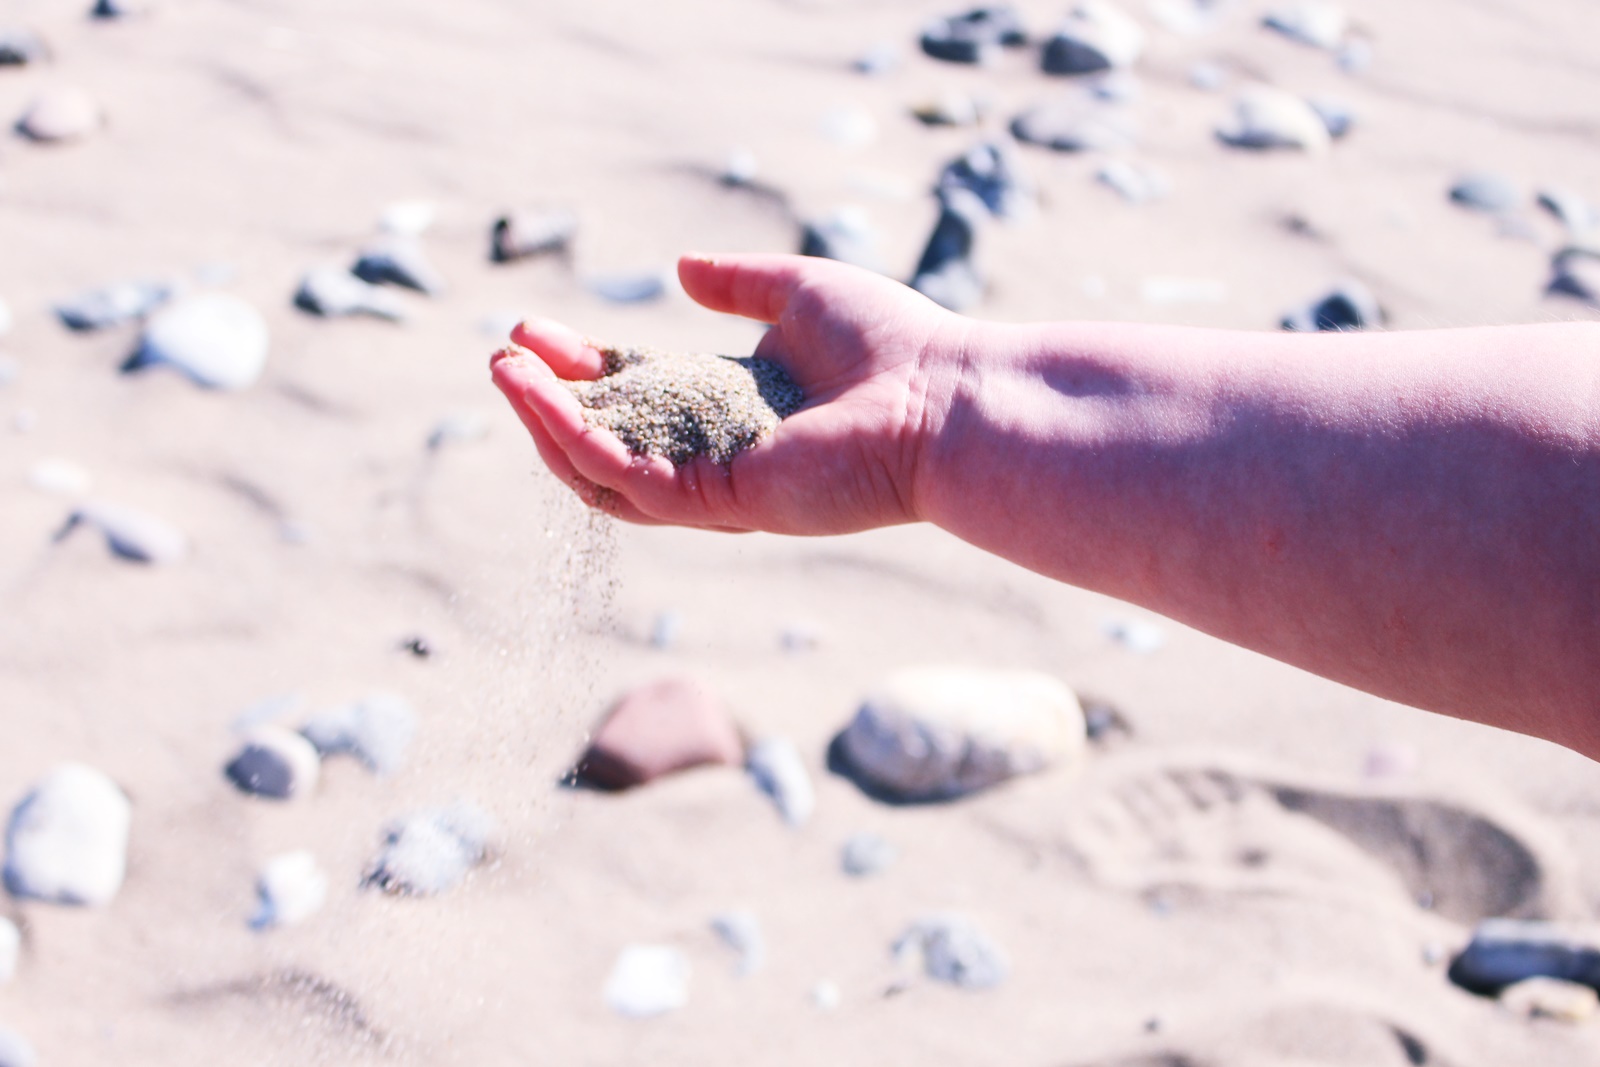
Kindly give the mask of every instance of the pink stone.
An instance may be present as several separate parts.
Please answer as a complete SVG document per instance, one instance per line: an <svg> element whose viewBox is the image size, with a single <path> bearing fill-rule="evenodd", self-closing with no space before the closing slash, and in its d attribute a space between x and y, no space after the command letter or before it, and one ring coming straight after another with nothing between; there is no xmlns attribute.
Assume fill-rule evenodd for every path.
<svg viewBox="0 0 1600 1067"><path fill-rule="evenodd" d="M631 691L618 700L596 731L589 747L577 764L576 777L581 783L609 790L619 790L645 783L667 774L703 765L743 766L743 742L735 724L709 685L691 678L666 678Z"/></svg>

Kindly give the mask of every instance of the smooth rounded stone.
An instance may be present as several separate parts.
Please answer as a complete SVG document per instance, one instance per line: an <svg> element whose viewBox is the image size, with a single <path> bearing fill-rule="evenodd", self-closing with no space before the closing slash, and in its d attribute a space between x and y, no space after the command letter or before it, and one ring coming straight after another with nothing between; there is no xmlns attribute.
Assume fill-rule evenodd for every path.
<svg viewBox="0 0 1600 1067"><path fill-rule="evenodd" d="M856 72L870 76L883 76L898 70L903 64L904 58L901 47L897 43L890 41L883 41L870 46L853 61L852 67Z"/></svg>
<svg viewBox="0 0 1600 1067"><path fill-rule="evenodd" d="M1127 104L1138 100L1142 93L1142 82L1128 70L1107 70L1089 78L1085 86L1094 99L1114 104Z"/></svg>
<svg viewBox="0 0 1600 1067"><path fill-rule="evenodd" d="M351 755L379 776L393 774L403 766L418 727L417 715L409 702L394 694L376 693L350 704L329 710L313 717L301 728L301 733L320 756Z"/></svg>
<svg viewBox="0 0 1600 1067"><path fill-rule="evenodd" d="M1131 65L1139 58L1145 47L1146 33L1136 20L1108 0L1083 0L1072 8L1065 22L1045 44L1041 57L1041 68L1045 73L1064 75L1090 74Z"/></svg>
<svg viewBox="0 0 1600 1067"><path fill-rule="evenodd" d="M131 562L146 564L171 564L180 562L187 557L189 549L188 537L175 526L149 513L102 501L83 503L71 513L55 539L59 542L79 526L87 526L101 533L113 555Z"/></svg>
<svg viewBox="0 0 1600 1067"><path fill-rule="evenodd" d="M673 676L627 692L608 712L576 766L576 778L586 785L613 791L640 785L672 773L705 765L742 766L745 748L736 725L708 685L696 679Z"/></svg>
<svg viewBox="0 0 1600 1067"><path fill-rule="evenodd" d="M1038 210L1038 193L1010 138L996 138L976 145L944 166L936 182L935 192L942 197L952 189L964 189L977 196L993 216L1013 221L1028 219Z"/></svg>
<svg viewBox="0 0 1600 1067"><path fill-rule="evenodd" d="M297 851L274 857L264 865L257 879L258 908L249 925L256 930L297 925L321 909L327 899L329 880L310 851Z"/></svg>
<svg viewBox="0 0 1600 1067"><path fill-rule="evenodd" d="M88 332L116 326L145 317L177 295L177 285L167 281L138 280L115 283L79 293L56 303L53 309L63 325L75 331Z"/></svg>
<svg viewBox="0 0 1600 1067"><path fill-rule="evenodd" d="M273 799L284 800L308 796L315 788L320 770L320 761L317 750L306 738L282 727L263 725L251 730L240 750L225 767L224 774L241 792Z"/></svg>
<svg viewBox="0 0 1600 1067"><path fill-rule="evenodd" d="M427 439L427 448L431 451L438 451L449 445L473 443L488 436L490 420L480 411L465 411L447 415L435 424Z"/></svg>
<svg viewBox="0 0 1600 1067"><path fill-rule="evenodd" d="M1111 159L1102 164L1095 173L1096 180L1116 192L1129 203L1140 204L1164 198L1170 191L1170 181L1164 172L1152 166L1121 159Z"/></svg>
<svg viewBox="0 0 1600 1067"><path fill-rule="evenodd" d="M1337 51L1335 59L1339 69L1348 74L1357 75L1369 70L1376 58L1376 53L1373 43L1364 37L1353 37L1345 42Z"/></svg>
<svg viewBox="0 0 1600 1067"><path fill-rule="evenodd" d="M102 124L103 116L99 106L87 92L74 87L61 87L47 91L36 97L17 122L17 131L32 140L43 143L56 143L76 140L92 132Z"/></svg>
<svg viewBox="0 0 1600 1067"><path fill-rule="evenodd" d="M506 213L495 220L491 229L491 261L498 263L507 263L530 257L568 252L578 229L578 218L573 212L559 209L523 209Z"/></svg>
<svg viewBox="0 0 1600 1067"><path fill-rule="evenodd" d="M21 946L21 931L11 919L0 916L0 985L9 984L15 977L20 960Z"/></svg>
<svg viewBox="0 0 1600 1067"><path fill-rule="evenodd" d="M239 390L254 384L263 373L269 349L269 334L265 319L249 302L225 293L203 293L179 299L157 310L147 321L138 350L122 367L125 372L156 365L173 366L201 387L222 390Z"/></svg>
<svg viewBox="0 0 1600 1067"><path fill-rule="evenodd" d="M792 827L802 827L814 812L816 801L815 789L803 758L793 741L785 737L768 737L751 746L746 757L746 769L762 792L771 798L785 821Z"/></svg>
<svg viewBox="0 0 1600 1067"><path fill-rule="evenodd" d="M673 647L681 637L685 622L685 618L681 612L669 609L658 613L652 623L649 638L649 642L652 647L664 650Z"/></svg>
<svg viewBox="0 0 1600 1067"><path fill-rule="evenodd" d="M691 972L689 960L679 949L669 946L638 944L624 947L604 984L603 998L608 1007L619 1014L631 1018L649 1018L680 1009L688 1004Z"/></svg>
<svg viewBox="0 0 1600 1067"><path fill-rule="evenodd" d="M1483 171L1465 174L1454 182L1449 191L1451 201L1463 207L1492 214L1507 212L1519 206L1525 199L1524 190L1515 182L1501 174Z"/></svg>
<svg viewBox="0 0 1600 1067"><path fill-rule="evenodd" d="M1592 1019L1600 1009L1600 994L1591 986L1545 977L1534 977L1512 984L1499 994L1499 1002L1509 1011L1525 1018L1547 1018L1569 1023L1581 1023Z"/></svg>
<svg viewBox="0 0 1600 1067"><path fill-rule="evenodd" d="M1592 924L1562 924L1539 920L1489 919L1479 924L1466 948L1453 959L1447 972L1451 982L1471 992L1483 995L1498 995L1504 988L1534 977L1554 978L1600 989L1600 928Z"/></svg>
<svg viewBox="0 0 1600 1067"><path fill-rule="evenodd" d="M1115 151L1130 148L1135 140L1133 126L1126 118L1069 99L1048 102L1025 111L1012 121L1010 129L1017 140L1062 152Z"/></svg>
<svg viewBox="0 0 1600 1067"><path fill-rule="evenodd" d="M1600 207L1573 191L1559 188L1544 188L1537 193L1537 205L1547 212L1565 228L1569 236L1583 238L1593 236L1600 227Z"/></svg>
<svg viewBox="0 0 1600 1067"><path fill-rule="evenodd" d="M926 25L920 36L920 45L924 53L933 58L956 63L979 64L991 61L1000 48L1024 46L1028 39L1018 11L1009 5L996 5L975 8L967 12L939 19Z"/></svg>
<svg viewBox="0 0 1600 1067"><path fill-rule="evenodd" d="M1217 137L1230 146L1259 150L1280 149L1298 149L1314 154L1326 152L1332 142L1328 128L1321 115L1306 101L1288 92L1268 86L1254 86L1235 98L1231 120L1216 130Z"/></svg>
<svg viewBox="0 0 1600 1067"><path fill-rule="evenodd" d="M1337 140L1344 138L1355 125L1356 117L1354 109L1348 102L1332 97L1320 96L1310 98L1307 102L1323 121L1330 138Z"/></svg>
<svg viewBox="0 0 1600 1067"><path fill-rule="evenodd" d="M843 149L860 149L871 145L878 139L879 133L878 123L870 112L860 107L839 107L827 111L820 120L819 131L822 137L829 142Z"/></svg>
<svg viewBox="0 0 1600 1067"><path fill-rule="evenodd" d="M97 0L89 13L92 18L107 20L134 16L147 13L149 9L148 5L134 0Z"/></svg>
<svg viewBox="0 0 1600 1067"><path fill-rule="evenodd" d="M73 498L84 497L92 488L92 479L88 471L81 465L65 459L52 457L39 460L30 467L27 475L28 483L37 490L53 495Z"/></svg>
<svg viewBox="0 0 1600 1067"><path fill-rule="evenodd" d="M376 285L393 284L431 296L442 295L446 287L443 277L427 258L419 242L414 237L393 235L369 246L361 251L350 272L360 280Z"/></svg>
<svg viewBox="0 0 1600 1067"><path fill-rule="evenodd" d="M1358 280L1350 279L1340 283L1329 292L1286 314L1281 321L1281 327L1286 330L1308 332L1358 330L1381 327L1385 323L1386 316L1376 297L1367 286Z"/></svg>
<svg viewBox="0 0 1600 1067"><path fill-rule="evenodd" d="M990 212L980 198L964 188L940 189L941 211L910 282L911 287L947 309L959 312L969 309L982 300L987 287L981 272L973 257L979 228Z"/></svg>
<svg viewBox="0 0 1600 1067"><path fill-rule="evenodd" d="M949 799L975 792L1019 775L1032 773L1080 759L1086 747L1085 719L1077 697L1058 679L1036 672L925 665L892 673L868 696L837 742L846 768L863 788L892 800L913 802Z"/></svg>
<svg viewBox="0 0 1600 1067"><path fill-rule="evenodd" d="M1552 275L1546 290L1547 294L1571 296L1600 308L1600 252L1583 248L1569 248L1558 252L1552 259Z"/></svg>
<svg viewBox="0 0 1600 1067"><path fill-rule="evenodd" d="M726 158L719 177L720 182L726 186L740 188L752 187L756 182L760 173L759 161L753 152L742 147L731 151Z"/></svg>
<svg viewBox="0 0 1600 1067"><path fill-rule="evenodd" d="M437 215L437 204L427 200L406 200L391 203L381 211L378 222L379 228L386 233L404 238L418 238L431 227Z"/></svg>
<svg viewBox="0 0 1600 1067"><path fill-rule="evenodd" d="M1337 5L1319 0L1300 0L1271 10L1262 20L1262 25L1302 44L1331 51L1338 49L1343 42L1350 23L1348 14Z"/></svg>
<svg viewBox="0 0 1600 1067"><path fill-rule="evenodd" d="M842 1001L842 992L836 983L824 980L814 984L810 992L810 998L814 1006L820 1010L830 1012L837 1009Z"/></svg>
<svg viewBox="0 0 1600 1067"><path fill-rule="evenodd" d="M7 830L4 884L13 896L60 904L94 906L109 904L120 888L125 876L131 805L119 787L104 774L83 764L69 763L57 767L26 796L12 812Z"/></svg>
<svg viewBox="0 0 1600 1067"><path fill-rule="evenodd" d="M585 285L591 293L611 303L624 304L650 303L664 298L672 287L672 282L665 270L624 271L594 276L586 280Z"/></svg>
<svg viewBox="0 0 1600 1067"><path fill-rule="evenodd" d="M969 989L988 989L999 985L1009 976L1010 964L1004 952L971 920L959 915L950 914L930 917L917 922L904 933L894 946L895 956L903 961L920 956L924 973L936 980Z"/></svg>
<svg viewBox="0 0 1600 1067"><path fill-rule="evenodd" d="M1110 640L1131 652L1146 655L1159 651L1166 644L1166 632L1161 626L1145 620L1134 618L1113 618L1103 621L1100 631Z"/></svg>
<svg viewBox="0 0 1600 1067"><path fill-rule="evenodd" d="M309 313L325 317L339 317L363 315L399 323L409 317L409 311L403 299L393 292L364 280L337 266L323 265L311 269L302 278L293 300L295 306Z"/></svg>
<svg viewBox="0 0 1600 1067"><path fill-rule="evenodd" d="M487 858L490 840L496 829L492 817L472 804L459 803L453 806L414 813L398 821L387 830L383 848L362 883L395 895L436 895L458 886L471 870Z"/></svg>
<svg viewBox="0 0 1600 1067"><path fill-rule="evenodd" d="M766 964L766 946L759 920L752 911L736 910L722 913L714 917L711 924L714 933L739 956L735 971L736 975L743 977L756 973Z"/></svg>
<svg viewBox="0 0 1600 1067"><path fill-rule="evenodd" d="M1198 61L1190 66L1187 73L1189 84L1194 88L1202 91L1213 92L1220 90L1227 81L1227 70L1219 64L1207 61Z"/></svg>
<svg viewBox="0 0 1600 1067"><path fill-rule="evenodd" d="M844 872L853 877L870 877L881 873L890 867L898 859L899 851L893 844L880 835L869 832L861 832L853 835L845 841L841 851L841 866Z"/></svg>
<svg viewBox="0 0 1600 1067"><path fill-rule="evenodd" d="M0 67L9 66L23 66L41 62L49 58L49 50L43 39L32 30L19 26L0 26Z"/></svg>
<svg viewBox="0 0 1600 1067"><path fill-rule="evenodd" d="M925 125L962 127L978 125L989 111L989 103L987 99L952 89L947 89L912 106L911 114Z"/></svg>
<svg viewBox="0 0 1600 1067"><path fill-rule="evenodd" d="M32 1045L16 1032L0 1026L0 1067L35 1067L38 1063L38 1056Z"/></svg>
<svg viewBox="0 0 1600 1067"><path fill-rule="evenodd" d="M872 226L865 212L857 207L843 207L826 216L805 222L802 228L801 255L832 259L882 273L884 265L880 249L880 235Z"/></svg>

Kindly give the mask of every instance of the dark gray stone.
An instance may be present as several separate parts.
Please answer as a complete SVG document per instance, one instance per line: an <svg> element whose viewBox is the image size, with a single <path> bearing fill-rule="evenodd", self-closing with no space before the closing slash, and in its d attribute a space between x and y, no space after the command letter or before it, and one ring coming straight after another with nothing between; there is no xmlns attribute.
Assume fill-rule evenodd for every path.
<svg viewBox="0 0 1600 1067"><path fill-rule="evenodd" d="M803 223L800 254L844 262L880 273L884 271L879 235L871 226L862 212L850 209L841 209L826 217Z"/></svg>
<svg viewBox="0 0 1600 1067"><path fill-rule="evenodd" d="M578 226L578 219L572 212L563 210L520 210L507 213L496 219L491 232L491 261L498 263L506 263L529 257L568 252Z"/></svg>
<svg viewBox="0 0 1600 1067"><path fill-rule="evenodd" d="M940 173L935 191L942 196L947 190L964 189L976 195L994 216L1012 220L1028 218L1037 208L1037 193L1019 158L1015 147L1007 138L980 143L947 164Z"/></svg>
<svg viewBox="0 0 1600 1067"><path fill-rule="evenodd" d="M352 267L350 272L361 280L376 285L393 284L432 296L440 296L445 290L444 278L428 260L419 242L413 238L396 236L387 238L363 250Z"/></svg>
<svg viewBox="0 0 1600 1067"><path fill-rule="evenodd" d="M1098 73L1131 65L1142 54L1146 35L1137 21L1107 0L1084 0L1073 8L1061 28L1045 43L1041 56L1041 68L1045 73L1071 76Z"/></svg>
<svg viewBox="0 0 1600 1067"><path fill-rule="evenodd" d="M925 27L920 38L921 49L930 57L950 62L974 64L988 62L1001 47L1015 47L1027 44L1027 35L1017 11L1008 4L975 8L965 13L939 19Z"/></svg>
<svg viewBox="0 0 1600 1067"><path fill-rule="evenodd" d="M315 788L319 767L318 753L304 737L276 726L262 726L253 731L241 749L225 767L224 774L241 792L273 799L286 800L307 795Z"/></svg>
<svg viewBox="0 0 1600 1067"><path fill-rule="evenodd" d="M1303 332L1358 330L1380 327L1385 323L1385 315L1375 296L1366 285L1353 279L1341 283L1331 291L1286 315L1281 322L1282 329Z"/></svg>
<svg viewBox="0 0 1600 1067"><path fill-rule="evenodd" d="M1478 925L1468 946L1451 962L1447 976L1458 986L1480 995L1496 995L1507 987L1530 977L1548 977L1577 983L1600 989L1600 932L1536 920L1489 919Z"/></svg>
<svg viewBox="0 0 1600 1067"><path fill-rule="evenodd" d="M325 317L364 315L398 323L408 318L408 311L402 299L396 294L362 279L336 266L327 265L314 268L304 275L294 297L295 306L310 313Z"/></svg>
<svg viewBox="0 0 1600 1067"><path fill-rule="evenodd" d="M957 188L940 191L941 212L910 283L912 287L948 309L959 312L975 306L982 299L986 286L973 257L978 230L989 211L982 200L968 190Z"/></svg>
<svg viewBox="0 0 1600 1067"><path fill-rule="evenodd" d="M1600 251L1578 248L1568 248L1557 253L1552 260L1552 275L1546 289L1547 295L1561 295L1573 297L1600 308Z"/></svg>
<svg viewBox="0 0 1600 1067"><path fill-rule="evenodd" d="M1523 190L1513 181L1501 174L1490 172L1476 172L1462 176L1452 185L1449 194L1452 201L1466 208L1492 213L1506 212L1519 206L1524 198Z"/></svg>
<svg viewBox="0 0 1600 1067"><path fill-rule="evenodd" d="M23 66L41 62L49 58L49 50L42 38L32 30L18 26L0 27L0 66Z"/></svg>

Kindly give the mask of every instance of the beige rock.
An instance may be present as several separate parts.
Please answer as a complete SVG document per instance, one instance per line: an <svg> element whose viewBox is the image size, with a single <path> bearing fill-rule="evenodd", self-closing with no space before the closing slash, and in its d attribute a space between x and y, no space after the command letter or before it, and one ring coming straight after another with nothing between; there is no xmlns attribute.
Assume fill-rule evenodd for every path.
<svg viewBox="0 0 1600 1067"><path fill-rule="evenodd" d="M100 126L103 118L99 105L84 90L68 87L49 90L37 97L22 116L17 125L18 131L38 142L60 142L74 140L86 135Z"/></svg>
<svg viewBox="0 0 1600 1067"><path fill-rule="evenodd" d="M737 728L710 687L696 679L679 677L664 679L629 692L619 700L596 731L590 745L578 763L577 776L583 783L606 789L622 789L645 783L667 774L707 764L741 766L744 760L743 744Z"/></svg>
<svg viewBox="0 0 1600 1067"><path fill-rule="evenodd" d="M1502 991L1499 998L1502 1005L1515 1014L1530 1018L1549 1018L1571 1023L1585 1022L1593 1017L1600 1008L1600 995L1591 986L1547 977L1532 977L1513 984Z"/></svg>
<svg viewBox="0 0 1600 1067"><path fill-rule="evenodd" d="M1308 102L1293 94L1273 87L1258 85L1245 90L1235 99L1232 119L1217 130L1218 137L1232 146L1259 149L1288 148L1315 154L1325 153L1332 142L1325 121Z"/></svg>

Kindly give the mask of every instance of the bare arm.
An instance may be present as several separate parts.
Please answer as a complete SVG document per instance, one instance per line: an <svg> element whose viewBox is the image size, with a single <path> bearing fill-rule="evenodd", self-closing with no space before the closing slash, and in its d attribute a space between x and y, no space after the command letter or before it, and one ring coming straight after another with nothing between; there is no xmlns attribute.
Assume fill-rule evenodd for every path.
<svg viewBox="0 0 1600 1067"><path fill-rule="evenodd" d="M589 430L554 377L595 376L599 358L572 333L550 323L524 325L513 337L540 355L497 358L496 376L555 471L629 520L820 534L922 519L1048 576L1141 604L1231 641L1397 701L1547 737L1600 759L1600 328L1591 324L1317 337L1098 324L999 326L953 317L899 286L840 265L782 256L684 261L685 288L704 304L775 323L757 351L785 362L808 394L807 407L728 468L631 457L611 435Z"/></svg>

